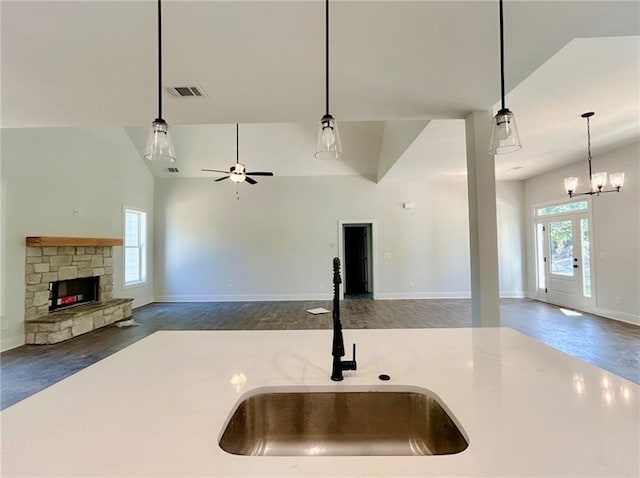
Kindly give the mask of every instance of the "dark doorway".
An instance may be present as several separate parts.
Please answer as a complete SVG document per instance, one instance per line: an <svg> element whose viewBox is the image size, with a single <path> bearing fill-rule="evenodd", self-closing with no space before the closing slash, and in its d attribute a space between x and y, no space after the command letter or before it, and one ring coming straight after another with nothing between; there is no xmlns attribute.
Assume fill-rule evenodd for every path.
<svg viewBox="0 0 640 478"><path fill-rule="evenodd" d="M370 266L371 244L371 224L350 224L344 226L343 232L344 242L344 255L345 295L350 296L360 296L364 298L371 298L371 270Z"/></svg>

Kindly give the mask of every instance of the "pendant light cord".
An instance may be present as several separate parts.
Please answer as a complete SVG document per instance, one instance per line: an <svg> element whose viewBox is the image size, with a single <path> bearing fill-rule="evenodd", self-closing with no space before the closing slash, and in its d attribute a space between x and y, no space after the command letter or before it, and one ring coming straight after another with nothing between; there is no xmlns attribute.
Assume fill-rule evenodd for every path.
<svg viewBox="0 0 640 478"><path fill-rule="evenodd" d="M158 118L162 120L162 35L161 31L162 27L161 12L161 0L158 0L158 9L157 13L158 19L158 109L159 111Z"/></svg>
<svg viewBox="0 0 640 478"><path fill-rule="evenodd" d="M236 164L240 163L239 162L239 126L237 122L236 124Z"/></svg>
<svg viewBox="0 0 640 478"><path fill-rule="evenodd" d="M325 0L325 53L326 51L325 60L326 97L326 115L329 116L329 0Z"/></svg>
<svg viewBox="0 0 640 478"><path fill-rule="evenodd" d="M590 129L590 118L591 117L587 116L587 127L588 149L588 156L589 176L589 180L591 183L592 179L592 168L591 159L592 161L590 142L591 144Z"/></svg>
<svg viewBox="0 0 640 478"><path fill-rule="evenodd" d="M506 109L505 106L505 83L504 76L505 78L504 69L504 45L503 22L503 0L499 0L499 14L500 36L500 61L501 91L501 105L502 110Z"/></svg>

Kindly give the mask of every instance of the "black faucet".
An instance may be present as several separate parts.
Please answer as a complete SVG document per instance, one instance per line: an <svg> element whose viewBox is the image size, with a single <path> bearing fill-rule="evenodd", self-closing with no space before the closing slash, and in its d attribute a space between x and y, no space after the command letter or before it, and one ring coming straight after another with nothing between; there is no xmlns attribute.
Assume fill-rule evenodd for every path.
<svg viewBox="0 0 640 478"><path fill-rule="evenodd" d="M345 370L357 370L356 355L356 346L354 342L353 347L353 360L340 360L345 355L341 321L340 320L339 292L341 280L340 271L340 261L337 257L333 259L333 282L334 286L333 309L333 338L332 349L333 363L331 380L336 381L343 381L343 376L342 372Z"/></svg>

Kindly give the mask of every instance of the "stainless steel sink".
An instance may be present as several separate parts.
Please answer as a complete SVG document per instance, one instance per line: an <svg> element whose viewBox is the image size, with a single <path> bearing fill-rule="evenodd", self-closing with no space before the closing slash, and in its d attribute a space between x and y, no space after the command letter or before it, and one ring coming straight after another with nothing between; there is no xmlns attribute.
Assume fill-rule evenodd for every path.
<svg viewBox="0 0 640 478"><path fill-rule="evenodd" d="M460 453L468 447L468 442L456 424L433 395L411 391L361 391L335 392L320 391L316 392L280 392L258 393L240 402L230 418L219 442L220 447L228 453L239 455L280 456L318 455L329 456L360 456L383 455L389 456L440 455Z"/></svg>

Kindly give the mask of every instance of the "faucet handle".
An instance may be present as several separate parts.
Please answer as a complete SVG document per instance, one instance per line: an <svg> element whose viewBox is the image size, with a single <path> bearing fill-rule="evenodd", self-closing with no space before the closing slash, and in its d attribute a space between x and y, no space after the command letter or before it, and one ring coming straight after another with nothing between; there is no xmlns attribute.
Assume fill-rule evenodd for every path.
<svg viewBox="0 0 640 478"><path fill-rule="evenodd" d="M357 344L353 343L352 354L353 355L352 360L350 360L342 361L342 366L343 370L357 370L356 353L356 345Z"/></svg>

